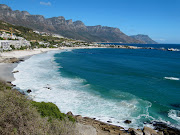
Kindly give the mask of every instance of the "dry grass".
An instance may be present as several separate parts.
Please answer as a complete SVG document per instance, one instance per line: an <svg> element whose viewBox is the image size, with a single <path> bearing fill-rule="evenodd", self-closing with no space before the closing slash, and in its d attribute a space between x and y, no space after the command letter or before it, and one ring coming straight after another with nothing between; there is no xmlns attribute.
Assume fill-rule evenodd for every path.
<svg viewBox="0 0 180 135"><path fill-rule="evenodd" d="M63 120L56 119L54 118L50 121L48 121L49 117L41 117L39 113L36 108L32 106L31 101L26 98L27 97L23 95L19 92L15 90L11 90L11 88L4 84L5 83L0 82L0 134L5 135L31 135L29 134L36 135L73 135L74 133L75 124L72 122L67 118Z"/></svg>

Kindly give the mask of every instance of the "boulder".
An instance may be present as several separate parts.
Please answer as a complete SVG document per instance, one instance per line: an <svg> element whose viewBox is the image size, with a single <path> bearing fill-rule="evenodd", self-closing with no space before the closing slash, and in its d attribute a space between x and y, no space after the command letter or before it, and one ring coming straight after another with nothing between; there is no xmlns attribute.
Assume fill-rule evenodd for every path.
<svg viewBox="0 0 180 135"><path fill-rule="evenodd" d="M28 88L27 93L31 93L33 91L29 89Z"/></svg>
<svg viewBox="0 0 180 135"><path fill-rule="evenodd" d="M15 58L10 58L9 61L9 63L18 63L19 61L19 59L14 57Z"/></svg>
<svg viewBox="0 0 180 135"><path fill-rule="evenodd" d="M77 115L76 117L75 115L75 118L77 122L82 121L83 117L81 115Z"/></svg>
<svg viewBox="0 0 180 135"><path fill-rule="evenodd" d="M97 131L96 130L93 126L89 125L85 125L78 123L76 123L76 129L75 127L76 132L75 135L97 135Z"/></svg>
<svg viewBox="0 0 180 135"><path fill-rule="evenodd" d="M143 132L139 129L129 128L128 131L133 135L143 135Z"/></svg>
<svg viewBox="0 0 180 135"><path fill-rule="evenodd" d="M129 124L132 122L129 120L125 120L124 123Z"/></svg>
<svg viewBox="0 0 180 135"><path fill-rule="evenodd" d="M73 114L70 110L67 114L67 115L72 116L73 116Z"/></svg>
<svg viewBox="0 0 180 135"><path fill-rule="evenodd" d="M17 70L15 71L11 72L13 73L18 73L20 71Z"/></svg>
<svg viewBox="0 0 180 135"><path fill-rule="evenodd" d="M153 129L148 127L144 127L143 131L144 133L144 135L158 135L158 133L154 130Z"/></svg>

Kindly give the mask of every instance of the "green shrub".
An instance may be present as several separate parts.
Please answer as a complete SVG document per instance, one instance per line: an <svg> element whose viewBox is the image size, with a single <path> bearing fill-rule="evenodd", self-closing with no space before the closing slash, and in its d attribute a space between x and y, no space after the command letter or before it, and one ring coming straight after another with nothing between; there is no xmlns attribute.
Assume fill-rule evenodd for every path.
<svg viewBox="0 0 180 135"><path fill-rule="evenodd" d="M37 108L37 110L41 115L43 117L48 117L50 122L53 118L61 120L65 120L66 116L70 121L75 122L75 120L72 116L68 116L65 114L60 112L59 108L54 104L50 102L47 103L43 102L39 102L33 101L31 102L33 106Z"/></svg>
<svg viewBox="0 0 180 135"><path fill-rule="evenodd" d="M58 109L54 104L50 103L43 103L33 102L19 92L15 90L9 89L11 88L4 83L0 82L0 135L72 135L74 134L75 124L72 122L66 117L64 117L64 120L59 120L60 117L64 116L62 113L60 116L60 112ZM50 116L52 117L51 122L49 122L48 117L42 117L42 115L37 111L37 107L34 107L35 105L38 106L43 113L44 116ZM45 111L46 108L49 111Z"/></svg>
<svg viewBox="0 0 180 135"><path fill-rule="evenodd" d="M57 106L55 104L51 103L40 102L32 101L32 105L36 107L38 111L41 115L42 117L57 118L55 119L65 120L63 119L67 116L63 113L61 113Z"/></svg>

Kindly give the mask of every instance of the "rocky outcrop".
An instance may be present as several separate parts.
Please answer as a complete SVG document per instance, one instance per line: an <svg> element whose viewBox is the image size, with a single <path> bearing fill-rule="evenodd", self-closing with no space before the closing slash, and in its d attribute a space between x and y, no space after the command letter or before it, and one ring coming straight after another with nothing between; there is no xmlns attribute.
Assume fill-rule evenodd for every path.
<svg viewBox="0 0 180 135"><path fill-rule="evenodd" d="M137 34L139 35L135 35L129 36L137 40L144 42L146 44L159 44L157 42L153 40L147 35Z"/></svg>
<svg viewBox="0 0 180 135"><path fill-rule="evenodd" d="M6 58L0 57L0 63L18 63L25 60L22 59L13 57L14 58L7 58L9 57Z"/></svg>
<svg viewBox="0 0 180 135"><path fill-rule="evenodd" d="M48 18L44 18L44 16L40 15L32 15L30 14L26 11L18 11L20 10L13 11L10 7L6 6L8 5L0 4L0 20L1 20L17 25L28 27L38 31L54 33L59 34L65 37L76 39L79 39L87 41L102 42L112 42L133 43L143 43L143 42L130 37L126 35L117 28L101 26L102 25L92 26L87 26L81 21L77 21L73 22L72 20L66 20L63 16Z"/></svg>
<svg viewBox="0 0 180 135"><path fill-rule="evenodd" d="M130 128L127 130L126 131L123 127L117 126L110 124L102 122L92 118L87 117L83 117L80 115L73 115L73 113L72 112L68 112L67 115L69 115L75 118L77 123L81 124L82 125L88 125L87 128L87 132L89 132L90 129L94 131L93 128L97 131L96 132L94 135L128 135L179 135L180 133L180 131L177 129L169 127L165 124L163 123L159 123L157 122L153 123L153 126L155 126L155 129L153 129L149 127L145 127L142 129L138 129ZM85 133L84 135L86 135ZM86 134L88 135L90 134Z"/></svg>

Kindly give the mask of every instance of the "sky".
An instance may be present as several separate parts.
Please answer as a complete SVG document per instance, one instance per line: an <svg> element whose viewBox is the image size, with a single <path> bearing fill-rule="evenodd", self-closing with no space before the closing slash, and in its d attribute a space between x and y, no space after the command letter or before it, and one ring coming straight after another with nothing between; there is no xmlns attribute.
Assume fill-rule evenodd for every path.
<svg viewBox="0 0 180 135"><path fill-rule="evenodd" d="M123 32L128 35L132 35L141 34L149 35L152 39L160 43L173 43L180 44L180 0L0 0L0 4L5 4L9 6L14 10L27 11L31 14L35 15L37 14L42 15L46 18L54 17L63 16L67 19L71 19L74 21L79 20L83 21L86 25L91 26L98 25L114 27L119 28Z"/></svg>

